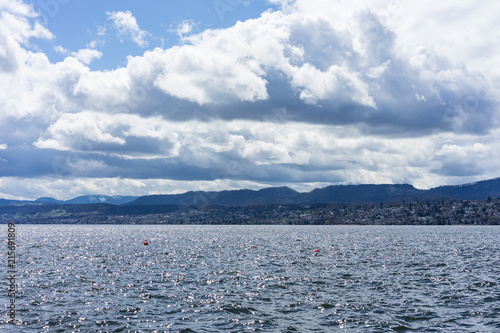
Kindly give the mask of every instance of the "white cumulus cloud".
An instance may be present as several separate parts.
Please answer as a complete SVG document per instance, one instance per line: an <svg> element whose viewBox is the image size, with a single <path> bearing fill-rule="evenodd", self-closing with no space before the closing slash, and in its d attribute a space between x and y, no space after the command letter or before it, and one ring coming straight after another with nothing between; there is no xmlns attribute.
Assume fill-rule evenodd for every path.
<svg viewBox="0 0 500 333"><path fill-rule="evenodd" d="M112 21L114 27L118 32L118 36L121 38L129 38L140 47L146 47L148 44L148 38L150 34L149 32L140 29L136 19L130 11L115 11L111 12L107 12L108 19Z"/></svg>
<svg viewBox="0 0 500 333"><path fill-rule="evenodd" d="M81 49L76 52L72 52L72 56L75 58L79 60L86 65L90 64L94 59L98 59L102 57L103 53L94 49Z"/></svg>

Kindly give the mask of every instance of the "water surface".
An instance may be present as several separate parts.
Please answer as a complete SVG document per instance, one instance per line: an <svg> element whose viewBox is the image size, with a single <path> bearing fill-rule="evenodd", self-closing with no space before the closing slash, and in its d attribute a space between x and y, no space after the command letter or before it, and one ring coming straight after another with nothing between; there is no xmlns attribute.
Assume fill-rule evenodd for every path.
<svg viewBox="0 0 500 333"><path fill-rule="evenodd" d="M5 310L0 319L0 330L16 332L333 332L388 332L392 331L463 332L500 332L500 251L498 243L500 227L492 226L216 226L17 225L18 249L18 271L17 326L7 324ZM8 302L6 292L0 295L2 307ZM2 280L2 289L6 289L7 283ZM142 245L147 238L149 246Z"/></svg>

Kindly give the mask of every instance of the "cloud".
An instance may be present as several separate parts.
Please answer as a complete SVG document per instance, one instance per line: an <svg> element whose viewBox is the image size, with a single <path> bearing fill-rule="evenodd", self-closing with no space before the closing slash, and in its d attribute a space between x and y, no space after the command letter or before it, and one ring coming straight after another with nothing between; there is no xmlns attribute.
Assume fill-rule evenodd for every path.
<svg viewBox="0 0 500 333"><path fill-rule="evenodd" d="M52 33L44 27L38 22L31 24L30 19L36 17L38 14L34 11L32 7L20 1L15 0L9 1L4 0L0 5L1 14L0 21L2 29L2 38L11 39L19 43L27 43L30 38L37 38L52 39L53 37Z"/></svg>
<svg viewBox="0 0 500 333"><path fill-rule="evenodd" d="M112 12L106 12L108 19L112 21L115 29L118 30L118 36L121 38L130 38L134 43L143 48L147 46L148 42L147 40L151 33L140 29L136 19L130 11L117 11L119 12L114 11Z"/></svg>
<svg viewBox="0 0 500 333"><path fill-rule="evenodd" d="M211 49L209 54L201 48L189 46L167 50L163 53L164 65L162 72L156 78L154 84L162 91L172 96L194 102L201 105L209 103L221 103L235 101L255 101L267 98L266 87L266 80L258 75L258 68L253 68L247 64L239 62L237 56Z"/></svg>
<svg viewBox="0 0 500 333"><path fill-rule="evenodd" d="M455 66L452 61L423 46L413 50L411 55L400 54L397 35L390 27L389 22L368 9L353 9L349 20L343 19L339 21L313 13L292 12L286 15L282 12L264 13L257 19L240 22L233 27L222 30L210 30L184 38L187 44L164 50L147 51L143 56L129 59L128 70L144 67L151 70L140 74L142 82L148 82L168 96L203 106L226 105L235 111L229 113L220 106L217 115L232 118L262 117L262 110L253 110L251 105L244 106L251 111L237 113L242 109L238 102L262 102L256 108L271 110L281 100L294 100L295 105L289 108L296 118L308 122L318 121L316 116L311 114L307 105L313 105L323 121L335 124L340 122L373 124L397 131L420 131L439 130L471 132L483 132L494 126L496 100L492 98L495 87L479 73L471 72L462 66ZM479 94L478 87L483 87Z"/></svg>
<svg viewBox="0 0 500 333"><path fill-rule="evenodd" d="M185 41L185 36L191 32L196 25L196 23L194 21L190 20L184 20L179 24L175 30L175 33L180 37L178 38L182 41Z"/></svg>
<svg viewBox="0 0 500 333"><path fill-rule="evenodd" d="M172 128L168 129L167 125L159 117L145 118L128 114L116 114L112 115L88 111L84 111L79 113L62 115L48 130L49 136L34 143L37 148L46 149L53 149L65 151L81 150L82 143L86 146L90 146L92 151L116 154L122 157L133 156L144 156L151 159L156 154L164 158L177 155L179 147L177 142L178 136ZM148 145L154 145L154 149L148 149ZM126 150L121 147L127 145Z"/></svg>
<svg viewBox="0 0 500 333"><path fill-rule="evenodd" d="M56 64L50 62L45 54L27 49L32 38L52 39L53 35L38 23L33 21L36 16L31 7L16 2L15 11L10 13L6 8L0 13L0 81L0 103L2 107L0 114L2 132L9 138L14 132L17 137L30 135L15 130L22 124L12 124L11 120L18 121L23 120L22 125L30 122L34 123L41 121L37 126L44 126L43 121L50 121L50 116L67 110L73 104L66 92L71 83L81 75L82 71L89 70L75 60L70 58ZM24 13L22 16L17 13Z"/></svg>
<svg viewBox="0 0 500 333"><path fill-rule="evenodd" d="M270 3L275 5L279 5L283 7L289 4L294 2L294 0L266 0Z"/></svg>
<svg viewBox="0 0 500 333"><path fill-rule="evenodd" d="M77 52L73 52L71 53L73 57L79 60L86 65L90 64L94 59L99 59L103 56L102 52L98 51L94 49L81 49Z"/></svg>
<svg viewBox="0 0 500 333"><path fill-rule="evenodd" d="M457 134L438 134L425 137L405 138L387 138L376 136L362 136L360 130L354 126L307 125L302 123L265 123L250 121L215 121L207 122L193 121L172 123L158 118L139 118L119 114L103 119L102 115L88 114L75 115L79 120L63 119L49 130L52 136L38 143L39 148L53 148L77 153L77 160L92 162L93 168L77 169L74 155L69 166L72 176L80 177L95 173L108 178L117 173L126 178L161 178L208 181L222 178L263 183L286 181L293 183L336 182L347 179L351 182L364 183L396 182L400 183L409 182L422 187L439 184L442 179L466 176L449 167L455 165L468 166L468 178L476 172L494 176L497 163L492 153L499 145L494 141L499 132L470 142ZM56 142L66 142L69 146L64 147L50 146ZM75 132L75 124L88 123L80 128L82 133ZM111 133L107 137L102 133Z"/></svg>
<svg viewBox="0 0 500 333"><path fill-rule="evenodd" d="M86 46L91 49L95 49L99 46L103 46L105 45L105 41L101 40L96 40L89 42Z"/></svg>
<svg viewBox="0 0 500 333"><path fill-rule="evenodd" d="M23 51L23 46L25 47L31 38L50 39L54 38L52 34L38 22L32 22L31 19L37 15L30 6L18 1L4 1L0 6L0 71L7 73L13 73L19 68Z"/></svg>
<svg viewBox="0 0 500 333"><path fill-rule="evenodd" d="M457 4L447 0L431 6L429 1L391 5L384 1L273 1L282 4L282 10L264 12L261 16L224 29L209 29L199 33L192 33L193 24L187 21L178 28L182 38L181 44L167 49L156 48L128 58L126 66L106 71L91 71L87 64L103 55L91 45L56 63L29 45L37 38L53 40L53 35L37 22L37 15L31 7L20 2L0 2L0 197L33 197L51 195L63 199L82 194L140 194L178 192L197 189L258 188L274 185L287 185L304 191L334 183L411 183L420 188L460 183L496 177L500 163L495 154L499 149L499 61L490 50L481 51L489 41L493 51L499 49L493 31L500 31L491 13L499 5L489 0L473 5L468 0ZM129 38L141 47L146 47L149 34L141 30L131 12L108 12L108 18L122 38ZM436 28L430 35L427 23ZM60 54L69 52L58 46ZM449 34L455 28L459 33Z"/></svg>
<svg viewBox="0 0 500 333"><path fill-rule="evenodd" d="M54 51L56 51L56 52L64 55L69 54L69 51L60 45L58 45L54 47Z"/></svg>

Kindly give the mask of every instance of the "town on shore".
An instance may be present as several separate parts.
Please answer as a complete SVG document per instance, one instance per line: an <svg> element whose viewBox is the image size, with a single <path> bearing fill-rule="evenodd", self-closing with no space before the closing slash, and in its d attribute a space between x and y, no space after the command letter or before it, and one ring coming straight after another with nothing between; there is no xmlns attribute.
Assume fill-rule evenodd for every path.
<svg viewBox="0 0 500 333"><path fill-rule="evenodd" d="M298 205L260 205L244 207L202 206L183 207L167 212L157 213L113 214L103 213L98 210L87 210L68 213L62 208L43 214L10 216L6 215L0 216L0 223L53 224L230 224L315 225L345 225L349 224L370 225L500 225L500 198L493 199L489 197L485 200L462 200L450 199L432 202L426 201L409 201L370 203L345 203Z"/></svg>

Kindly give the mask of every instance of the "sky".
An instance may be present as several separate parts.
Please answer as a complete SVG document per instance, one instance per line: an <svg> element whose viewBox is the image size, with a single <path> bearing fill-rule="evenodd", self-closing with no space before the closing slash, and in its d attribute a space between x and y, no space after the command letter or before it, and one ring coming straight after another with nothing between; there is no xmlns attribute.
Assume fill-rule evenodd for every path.
<svg viewBox="0 0 500 333"><path fill-rule="evenodd" d="M47 196L63 200L86 194L137 195L287 186L302 192L334 184L411 184L420 189L459 184L500 177L500 2L496 0L387 1L377 0L216 0L150 1L0 0L0 199L34 199Z"/></svg>

